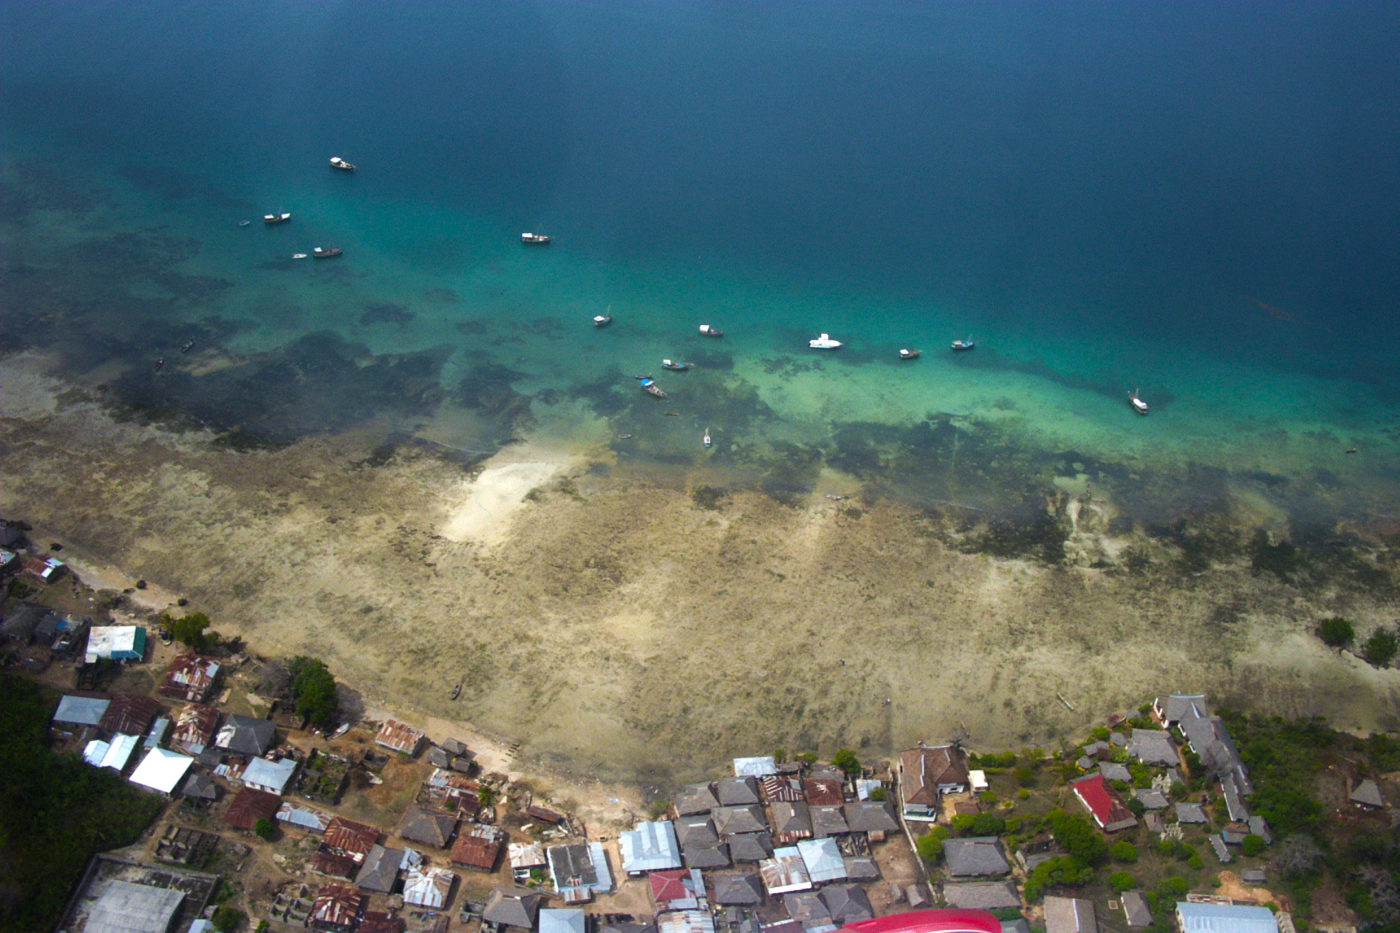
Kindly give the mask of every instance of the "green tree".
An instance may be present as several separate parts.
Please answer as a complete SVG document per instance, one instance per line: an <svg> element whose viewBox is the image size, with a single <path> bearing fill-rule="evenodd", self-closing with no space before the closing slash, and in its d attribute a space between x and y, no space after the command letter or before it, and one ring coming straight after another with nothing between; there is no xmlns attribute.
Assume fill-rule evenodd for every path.
<svg viewBox="0 0 1400 933"><path fill-rule="evenodd" d="M1137 886L1136 878L1129 872L1125 871L1119 871L1109 875L1107 881L1111 888L1116 892L1122 892L1135 889Z"/></svg>
<svg viewBox="0 0 1400 933"><path fill-rule="evenodd" d="M1389 666L1400 649L1400 641L1393 632L1385 629L1379 629L1362 644L1361 655L1366 661L1374 666L1383 668Z"/></svg>
<svg viewBox="0 0 1400 933"><path fill-rule="evenodd" d="M196 651L203 651L207 646L209 639L205 633L211 623L207 615L201 612L197 612L174 620L170 624L171 636L176 640Z"/></svg>
<svg viewBox="0 0 1400 933"><path fill-rule="evenodd" d="M292 678L292 691L296 700L298 713L308 719L312 724L322 728L334 727L338 709L335 680L322 660L299 655L288 665Z"/></svg>
<svg viewBox="0 0 1400 933"><path fill-rule="evenodd" d="M941 826L934 826L925 834L916 840L916 851L920 858L929 865L935 864L942 859L944 842L948 835L948 828Z"/></svg>
<svg viewBox="0 0 1400 933"><path fill-rule="evenodd" d="M1125 840L1121 840L1114 843L1109 850L1109 855L1116 862L1132 864L1138 860L1138 853L1136 848L1129 842Z"/></svg>
<svg viewBox="0 0 1400 933"><path fill-rule="evenodd" d="M1260 836L1256 834L1249 834L1244 837L1241 844L1241 848L1244 855L1249 857L1253 857L1262 853L1266 846L1265 840Z"/></svg>
<svg viewBox="0 0 1400 933"><path fill-rule="evenodd" d="M1046 820L1052 834L1058 843L1065 848L1066 852L1087 866L1094 866L1102 863L1107 855L1107 844L1092 822L1082 816L1068 814L1061 809L1054 809L1047 814Z"/></svg>
<svg viewBox="0 0 1400 933"><path fill-rule="evenodd" d="M493 805L497 799L497 793L491 786L481 786L477 793L478 802L483 807L488 807Z"/></svg>
<svg viewBox="0 0 1400 933"><path fill-rule="evenodd" d="M270 840L276 835L276 826L273 820L265 818L257 820L254 827L254 833L264 840Z"/></svg>
<svg viewBox="0 0 1400 933"><path fill-rule="evenodd" d="M848 776L858 775L862 771L862 767L855 753L849 749L843 748L836 751L832 762Z"/></svg>
<svg viewBox="0 0 1400 933"><path fill-rule="evenodd" d="M232 933L240 927L245 919L242 911L230 905L224 904L215 911L211 921L214 927L222 933Z"/></svg>
<svg viewBox="0 0 1400 933"><path fill-rule="evenodd" d="M1316 630L1317 635L1327 646L1341 649L1349 647L1353 643L1355 635L1352 623L1343 617L1331 617L1321 621Z"/></svg>
<svg viewBox="0 0 1400 933"><path fill-rule="evenodd" d="M869 795L869 800L880 802L884 801L888 799L888 792L883 786L874 788Z"/></svg>

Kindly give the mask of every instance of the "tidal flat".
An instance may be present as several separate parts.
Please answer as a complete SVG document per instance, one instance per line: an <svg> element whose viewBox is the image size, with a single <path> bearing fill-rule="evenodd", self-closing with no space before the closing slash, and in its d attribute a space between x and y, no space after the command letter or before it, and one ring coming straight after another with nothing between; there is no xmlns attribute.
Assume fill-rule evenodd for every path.
<svg viewBox="0 0 1400 933"><path fill-rule="evenodd" d="M0 513L33 522L36 539L62 541L68 555L115 567L182 596L263 655L316 654L372 705L469 723L479 732L520 744L520 756L558 770L659 789L708 774L734 755L849 747L872 758L965 729L976 748L1047 746L1157 692L1207 692L1218 705L1289 715L1321 715L1343 730L1392 730L1400 726L1400 675L1326 648L1312 633L1319 618L1345 614L1363 632L1394 621L1400 588L1393 529L1381 524L1292 531L1238 480L1169 524L1146 525L1115 499L1112 471L1071 463L1007 512L912 506L827 466L813 483L776 492L701 470L661 477L618 455L614 439L567 446L524 435L475 460L423 441L386 442L384 425L310 434L280 445L230 445L222 435L124 420L90 391L54 377L42 353L24 352L0 359Z"/></svg>

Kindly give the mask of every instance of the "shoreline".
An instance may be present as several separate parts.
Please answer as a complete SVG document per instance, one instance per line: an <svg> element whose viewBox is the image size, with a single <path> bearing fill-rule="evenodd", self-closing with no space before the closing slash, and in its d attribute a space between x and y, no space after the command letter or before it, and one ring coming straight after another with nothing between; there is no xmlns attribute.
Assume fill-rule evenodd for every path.
<svg viewBox="0 0 1400 933"><path fill-rule="evenodd" d="M975 747L1013 749L1067 734L1146 695L1187 690L1218 695L1223 703L1289 715L1326 713L1339 729L1387 731L1400 724L1400 672L1362 670L1306 636L1319 617L1347 614L1363 632L1392 618L1400 588L1359 538L1334 565L1298 551L1293 581L1251 564L1250 536L1268 512L1202 513L1185 536L1151 537L1125 526L1111 487L1070 474L1044 494L1038 541L981 516L911 509L825 474L818 489L837 486L854 498L835 501L816 491L782 499L694 475L690 485L661 485L602 450L523 443L467 466L411 444L381 456L373 430L323 435L273 450L222 450L203 436L122 423L31 370L30 380L0 403L0 451L10 469L0 512L23 517L103 576L148 580L148 596L182 594L220 630L270 656L315 655L377 708L400 710L409 721L469 722L534 768L660 793L710 773L732 755L848 747L875 759L965 726ZM1346 581L1362 565L1377 568L1365 587ZM458 680L467 684L459 701L446 700Z"/></svg>

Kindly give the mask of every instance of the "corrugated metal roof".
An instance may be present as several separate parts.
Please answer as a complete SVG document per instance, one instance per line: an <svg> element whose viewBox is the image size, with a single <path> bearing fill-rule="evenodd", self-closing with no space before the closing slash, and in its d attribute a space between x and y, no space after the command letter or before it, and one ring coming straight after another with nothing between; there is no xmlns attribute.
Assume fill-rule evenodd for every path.
<svg viewBox="0 0 1400 933"><path fill-rule="evenodd" d="M1279 925L1276 917L1267 907L1257 906L1184 902L1177 902L1176 908L1184 933L1278 933Z"/></svg>
<svg viewBox="0 0 1400 933"><path fill-rule="evenodd" d="M323 833L333 819L332 815L311 807L296 804L290 801L284 801L279 808L276 815L277 820L304 828L319 833Z"/></svg>
<svg viewBox="0 0 1400 933"><path fill-rule="evenodd" d="M798 849L794 846L776 849L772 858L762 861L759 866L760 875L770 895L810 889L812 885L805 863Z"/></svg>
<svg viewBox="0 0 1400 933"><path fill-rule="evenodd" d="M425 737L424 733L390 717L381 725L375 740L379 744L411 756L417 752Z"/></svg>
<svg viewBox="0 0 1400 933"><path fill-rule="evenodd" d="M637 823L636 829L619 833L619 844L624 872L630 874L678 868L682 865L680 849L671 821L645 822Z"/></svg>
<svg viewBox="0 0 1400 933"><path fill-rule="evenodd" d="M53 718L54 723L96 726L101 720L111 702L110 698L100 698L65 695L61 699Z"/></svg>
<svg viewBox="0 0 1400 933"><path fill-rule="evenodd" d="M183 891L117 880L109 884L89 913L85 928L88 933L167 933L184 898Z"/></svg>
<svg viewBox="0 0 1400 933"><path fill-rule="evenodd" d="M796 846L805 864L810 879L815 883L841 880L846 877L844 864L836 840L830 837L819 839L804 839L797 842Z"/></svg>
<svg viewBox="0 0 1400 933"><path fill-rule="evenodd" d="M436 909L446 905L456 876L446 868L420 867L409 870L404 883L403 897L406 904Z"/></svg>

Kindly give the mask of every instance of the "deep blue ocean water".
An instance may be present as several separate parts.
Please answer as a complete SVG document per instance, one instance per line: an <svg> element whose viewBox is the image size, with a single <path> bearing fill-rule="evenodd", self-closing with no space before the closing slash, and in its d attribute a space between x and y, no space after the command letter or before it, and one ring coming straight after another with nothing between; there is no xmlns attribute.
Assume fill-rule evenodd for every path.
<svg viewBox="0 0 1400 933"><path fill-rule="evenodd" d="M469 415L456 433L438 413L434 439L463 446L518 409L481 402L483 385L507 387L539 409L582 398L610 436L635 435L621 452L692 470L699 425L716 426L718 457L780 436L832 451L831 465L863 476L843 425L910 427L933 415L955 417L1040 451L1181 473L1201 468L1283 477L1293 484L1289 507L1385 514L1399 470L1400 202L1400 5L1381 3L705 3L18 2L0 1L0 145L5 185L0 321L51 317L55 345L86 332L95 343L63 352L76 373L119 361L132 371L124 394L210 413L240 383L189 373L148 388L146 366L190 332L238 360L265 353L305 371L328 334L387 360L372 379L322 382L296 411L251 426L313 424L324 407L368 419L414 392L410 423L437 403L426 382ZM680 419L638 405L631 375L655 368L663 355L696 360L696 371L667 379ZM292 262L290 255L322 243L346 248L335 263ZM804 342L824 330L849 343L839 354L814 358ZM954 483L959 501L992 501L971 474ZM556 238L548 249L522 249L518 233L538 227ZM1155 404L1151 417L1134 419L1125 403L1134 388ZM292 223L268 230L256 218L280 208L294 211ZM973 333L976 353L952 358L947 341ZM905 440L901 471L918 473L918 444ZM617 324L594 332L587 318L611 306ZM335 153L361 166L353 177L326 168ZM722 343L695 336L706 320L726 328ZM893 359L905 344L926 352L912 365Z"/></svg>

